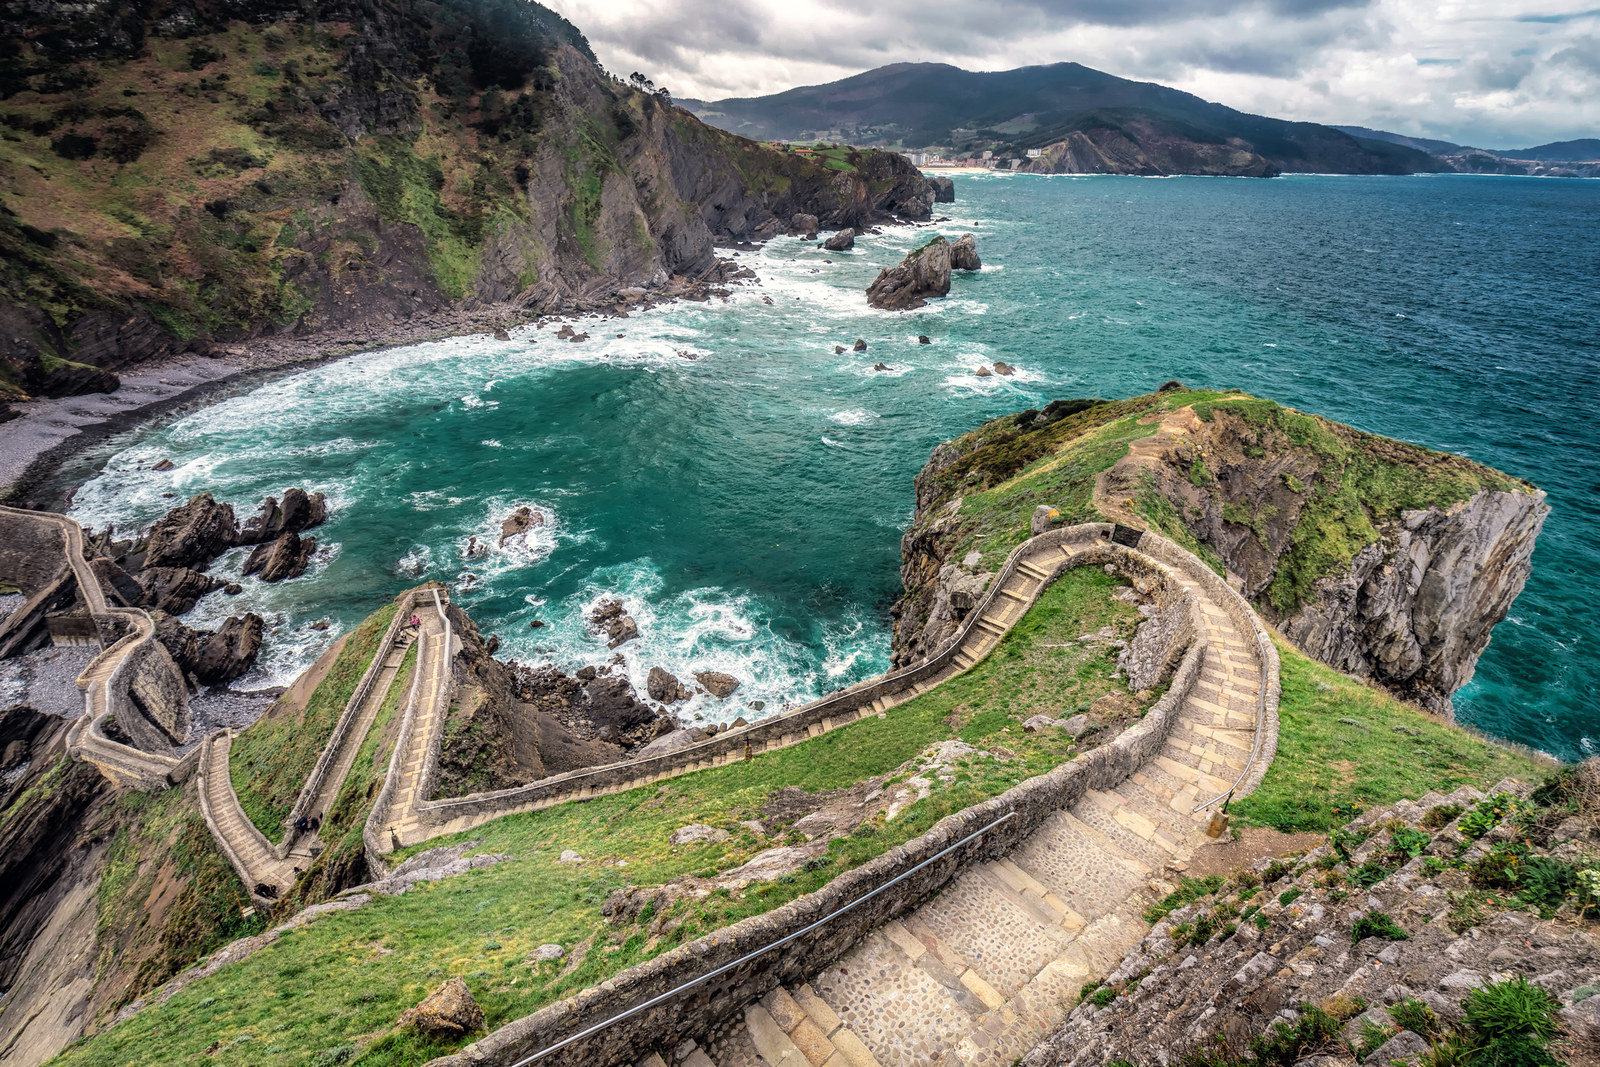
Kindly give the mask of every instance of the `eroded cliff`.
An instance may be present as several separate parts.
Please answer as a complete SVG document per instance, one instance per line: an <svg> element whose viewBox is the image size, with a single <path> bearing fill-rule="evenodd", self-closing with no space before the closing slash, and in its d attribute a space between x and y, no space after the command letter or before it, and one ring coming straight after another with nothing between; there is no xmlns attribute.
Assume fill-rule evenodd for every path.
<svg viewBox="0 0 1600 1067"><path fill-rule="evenodd" d="M902 541L906 595L896 607L896 663L914 662L955 629L1008 547L1024 538L1035 507L1054 507L1063 522L1102 518L1162 531L1189 545L1238 584L1264 614L1309 655L1449 715L1451 695L1471 678L1476 661L1528 578L1534 544L1549 510L1539 489L1466 459L1387 439L1241 394L1187 391L1175 386L1162 392L1121 402L1071 401L995 421L937 449L917 480L917 516Z"/></svg>

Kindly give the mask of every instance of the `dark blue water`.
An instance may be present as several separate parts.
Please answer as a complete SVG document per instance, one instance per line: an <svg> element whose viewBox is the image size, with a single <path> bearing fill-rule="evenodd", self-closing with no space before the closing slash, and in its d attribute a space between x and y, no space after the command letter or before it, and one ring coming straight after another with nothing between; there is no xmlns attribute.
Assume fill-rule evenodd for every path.
<svg viewBox="0 0 1600 1067"><path fill-rule="evenodd" d="M1599 625L1595 494L1600 478L1589 408L1600 389L1600 182L1449 176L1405 178L1291 177L1269 181L992 176L961 178L948 232L976 231L986 266L936 308L901 316L866 309L866 282L928 232L900 230L864 240L854 255L832 255L782 239L750 258L765 282L724 304L686 305L584 326L594 338L577 346L529 329L504 342L470 338L361 357L283 380L145 433L78 494L77 513L93 522L148 523L181 495L206 489L244 506L291 483L327 490L337 507L321 537L331 548L307 580L248 588L243 600L270 618L273 642L254 681L281 680L382 598L424 576L450 581L485 630L500 633L510 655L573 666L609 655L582 624L582 611L605 594L623 595L646 635L623 650L637 683L651 667L729 670L747 683L731 701L696 705L710 719L748 713L747 700L799 700L882 670L887 664L887 608L899 590L898 538L912 511L911 479L935 444L992 417L1060 396L1145 393L1164 380L1243 389L1370 430L1461 453L1529 479L1549 491L1554 512L1538 545L1533 578L1457 701L1460 718L1490 732L1572 758L1600 747L1594 650ZM527 542L466 559L468 538L494 541L501 517L522 503L544 508L552 522ZM1021 368L1017 379L973 379L970 368L1000 358ZM217 595L197 609L202 621L243 606ZM831 350L860 336L872 344L865 356ZM147 470L160 457L180 464L167 474ZM337 624L326 634L307 627L324 615Z"/></svg>

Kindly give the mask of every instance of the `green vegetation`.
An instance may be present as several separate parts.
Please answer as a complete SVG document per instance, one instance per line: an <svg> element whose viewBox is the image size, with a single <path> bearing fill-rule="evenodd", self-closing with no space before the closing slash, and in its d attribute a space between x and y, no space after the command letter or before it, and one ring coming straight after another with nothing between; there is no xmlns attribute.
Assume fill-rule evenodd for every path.
<svg viewBox="0 0 1600 1067"><path fill-rule="evenodd" d="M1284 642L1277 641L1281 662L1280 738L1276 759L1257 791L1229 808L1237 820L1285 831L1329 831L1347 821L1354 811L1433 791L1447 793L1464 784L1483 789L1507 777L1536 781L1551 767L1549 761L1500 746L1462 728L1445 723L1360 682L1310 660Z"/></svg>
<svg viewBox="0 0 1600 1067"><path fill-rule="evenodd" d="M110 844L96 899L96 978L114 969L132 975L113 1007L143 995L207 953L232 940L259 932L265 925L264 916L242 917L250 901L228 860L219 851L200 813L192 786L157 793L129 792L118 797L105 822L117 827ZM152 901L168 902L155 910L156 922L150 922Z"/></svg>
<svg viewBox="0 0 1600 1067"><path fill-rule="evenodd" d="M1108 625L1127 633L1139 616L1115 594L1118 581L1093 567L1063 574L994 652L965 675L898 707L783 750L617 795L496 820L460 837L431 840L423 849L476 840L473 852L506 854L511 860L370 903L358 911L332 914L69 1051L63 1064L149 1065L184 1062L216 1044L208 1063L260 1067L309 1063L354 1043L349 1062L367 1065L415 1063L449 1049L391 1029L397 1016L452 974L463 977L495 1027L713 929L788 902L929 828L939 819L1071 758L1080 748L1055 730L1025 735L1019 720L1043 710L1055 714L1117 689L1109 648L1061 640ZM765 814L775 794L792 786L815 794L893 773L932 743L958 738L981 749L958 760L930 794L888 821L881 811L793 875L691 901L616 927L603 920L599 908L614 890L729 869L786 838L787 817ZM375 784L392 724L380 716L323 835L333 854L360 835L355 811ZM693 822L728 829L730 840L672 848L669 833ZM528 963L527 956L545 942L565 945L570 957L555 963ZM769 836L759 840L742 822L767 815ZM556 863L563 849L577 850L584 863Z"/></svg>
<svg viewBox="0 0 1600 1067"><path fill-rule="evenodd" d="M1376 937L1391 941L1406 940L1409 936L1390 916L1380 911L1372 911L1356 920L1352 927L1351 942L1358 942L1370 937Z"/></svg>
<svg viewBox="0 0 1600 1067"><path fill-rule="evenodd" d="M1245 449L1280 455L1294 449L1307 450L1316 458L1317 472L1312 485L1294 491L1309 494L1265 596L1278 611L1291 612L1307 599L1315 582L1347 565L1360 549L1378 539L1375 524L1398 517L1402 511L1447 506L1486 488L1505 490L1530 488L1524 483L1466 459L1363 433L1259 398L1237 396L1195 403L1195 414L1207 423L1226 415L1246 440ZM1226 520L1251 526L1266 543L1259 516L1225 514ZM1300 481L1286 482L1292 489Z"/></svg>
<svg viewBox="0 0 1600 1067"><path fill-rule="evenodd" d="M276 701L264 716L234 739L228 769L245 814L270 841L282 836L283 824L356 687L367 668L398 606L391 602L369 617L349 635L323 678L301 708L291 699L293 691Z"/></svg>

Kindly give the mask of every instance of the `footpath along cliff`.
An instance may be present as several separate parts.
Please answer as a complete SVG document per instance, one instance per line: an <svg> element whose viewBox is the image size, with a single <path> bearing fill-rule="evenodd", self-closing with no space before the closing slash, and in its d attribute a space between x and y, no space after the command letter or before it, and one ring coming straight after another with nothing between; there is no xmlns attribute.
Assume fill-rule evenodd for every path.
<svg viewBox="0 0 1600 1067"><path fill-rule="evenodd" d="M1124 401L1069 400L994 421L938 448L916 479L916 515L903 540L905 595L895 607L894 662L912 664L954 630L986 585L993 567L1040 506L1057 509L1059 523L1106 519L1163 532L1195 550L1234 581L1262 613L1308 655L1449 716L1451 695L1471 678L1476 661L1529 575L1534 544L1548 511L1543 491L1467 459L1376 436L1239 393L1189 391L1172 382L1161 392Z"/></svg>

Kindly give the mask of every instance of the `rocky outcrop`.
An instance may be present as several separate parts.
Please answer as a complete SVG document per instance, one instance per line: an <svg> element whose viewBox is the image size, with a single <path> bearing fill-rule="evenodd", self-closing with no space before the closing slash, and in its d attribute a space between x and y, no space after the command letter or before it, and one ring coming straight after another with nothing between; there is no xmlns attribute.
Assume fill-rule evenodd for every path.
<svg viewBox="0 0 1600 1067"><path fill-rule="evenodd" d="M870 306L887 310L911 310L925 306L927 300L942 297L950 293L951 269L978 270L981 266L972 235L968 234L953 245L942 236L911 252L895 267L883 269L867 290L867 299Z"/></svg>
<svg viewBox="0 0 1600 1067"><path fill-rule="evenodd" d="M149 532L144 557L144 567L170 567L203 570L218 556L238 543L238 531L232 505L217 503L209 493L201 493L156 522Z"/></svg>
<svg viewBox="0 0 1600 1067"><path fill-rule="evenodd" d="M316 548L315 537L301 538L297 533L289 532L281 535L271 542L258 545L247 559L243 569L243 575L258 575L262 581L273 583L300 576L304 573Z"/></svg>
<svg viewBox="0 0 1600 1067"><path fill-rule="evenodd" d="M621 600L607 599L598 603L589 615L589 627L596 633L604 634L607 640L608 647L614 649L627 642L636 639L639 635L637 623L627 612Z"/></svg>
<svg viewBox="0 0 1600 1067"><path fill-rule="evenodd" d="M1027 162L1026 171L1044 174L1114 174L1145 175L1188 174L1257 177L1274 177L1280 169L1258 153L1237 143L1205 141L1154 117L1135 117L1102 124L1086 119L1087 128L1071 131L1065 138L1044 148L1040 156Z"/></svg>
<svg viewBox="0 0 1600 1067"><path fill-rule="evenodd" d="M819 221L816 215L807 213L797 213L792 218L790 225L790 232L807 240L815 240L818 234L819 226Z"/></svg>
<svg viewBox="0 0 1600 1067"><path fill-rule="evenodd" d="M299 488L290 488L284 492L282 499L271 497L265 499L235 538L237 544L248 545L270 542L290 533L300 533L322 524L326 518L326 500L323 493L308 494Z"/></svg>
<svg viewBox="0 0 1600 1067"><path fill-rule="evenodd" d="M1516 1029L1474 1032L1466 1007L1475 990L1509 982L1519 1004L1548 1012L1549 1028L1529 1045L1506 1043L1519 1056L1542 1050L1539 1062L1554 1063L1543 1043L1561 1025L1581 1043L1600 1041L1600 1002L1591 984L1600 938L1576 918L1576 894L1561 891L1559 876L1542 883L1538 904L1530 908L1508 889L1518 865L1559 873L1592 845L1593 822L1544 809L1531 834L1499 819L1481 793L1466 789L1371 810L1303 857L1260 861L1178 909L1165 903L1151 932L1101 980L1083 985L1084 996L1063 1027L1022 1060L1022 1067L1104 1067L1115 1062L1177 1061L1191 1050L1233 1063L1255 1039L1275 1039L1274 1061L1341 1067L1367 1063L1413 1062L1456 1039L1478 1049Z"/></svg>
<svg viewBox="0 0 1600 1067"><path fill-rule="evenodd" d="M852 228L845 228L831 235L824 243L824 248L829 251L840 252L853 249L855 243L856 231Z"/></svg>
<svg viewBox="0 0 1600 1067"><path fill-rule="evenodd" d="M265 622L259 615L248 613L242 617L231 617L215 632L195 631L170 616L162 616L157 621L157 637L180 668L202 685L224 685L244 675L254 665L262 643Z"/></svg>
<svg viewBox="0 0 1600 1067"><path fill-rule="evenodd" d="M484 1024L484 1013L472 996L463 979L453 976L414 1007L402 1013L397 1024L400 1029L413 1028L435 1038L455 1038L482 1028Z"/></svg>
<svg viewBox="0 0 1600 1067"><path fill-rule="evenodd" d="M521 506L502 522L501 531L498 544L503 547L508 540L518 537L525 537L529 531L543 527L547 521L544 513L527 506Z"/></svg>
<svg viewBox="0 0 1600 1067"><path fill-rule="evenodd" d="M647 680L647 691L650 698L658 702L669 704L688 699L693 693L675 675L658 666L651 668Z"/></svg>
<svg viewBox="0 0 1600 1067"><path fill-rule="evenodd" d="M731 696L741 685L740 680L733 676L725 673L713 671L700 671L695 674L696 681L712 695L720 699L725 699Z"/></svg>
<svg viewBox="0 0 1600 1067"><path fill-rule="evenodd" d="M200 599L224 584L220 581L198 571L181 567L158 567L146 567L137 577L137 586L141 594L138 604L173 615L184 614L193 608Z"/></svg>
<svg viewBox="0 0 1600 1067"><path fill-rule="evenodd" d="M935 190L935 203L953 203L955 199L955 189L953 180L947 177L936 176L928 179Z"/></svg>

